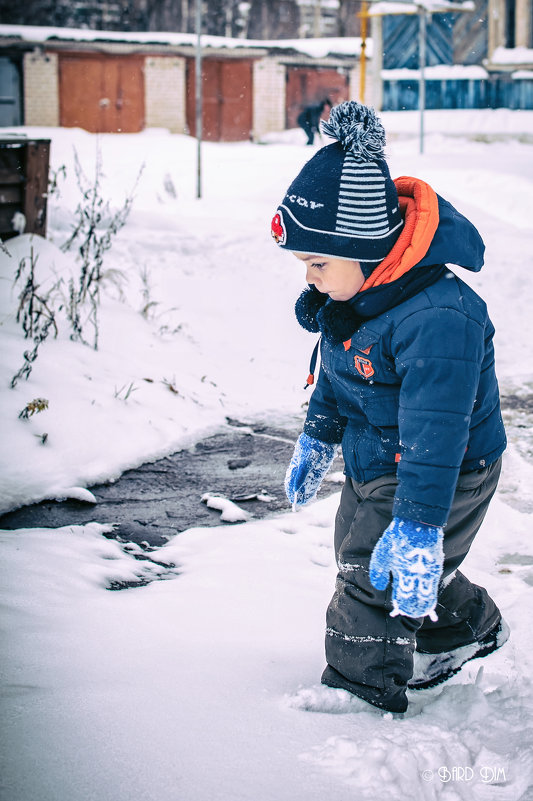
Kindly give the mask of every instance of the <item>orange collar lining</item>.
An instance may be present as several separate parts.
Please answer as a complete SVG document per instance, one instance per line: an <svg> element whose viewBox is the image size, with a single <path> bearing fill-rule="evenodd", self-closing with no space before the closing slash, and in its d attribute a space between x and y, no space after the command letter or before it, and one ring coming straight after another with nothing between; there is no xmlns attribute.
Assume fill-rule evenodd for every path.
<svg viewBox="0 0 533 801"><path fill-rule="evenodd" d="M360 289L360 293L372 287L389 283L401 277L423 258L428 250L439 223L438 198L433 189L426 182L405 175L394 180L399 196L400 211L404 219L404 227L393 248L383 261L376 267Z"/></svg>

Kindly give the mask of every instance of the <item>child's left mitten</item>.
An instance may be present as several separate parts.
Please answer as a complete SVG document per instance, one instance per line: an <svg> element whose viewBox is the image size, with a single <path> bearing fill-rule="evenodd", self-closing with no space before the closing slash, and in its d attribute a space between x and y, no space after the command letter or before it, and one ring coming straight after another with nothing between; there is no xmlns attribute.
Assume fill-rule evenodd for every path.
<svg viewBox="0 0 533 801"><path fill-rule="evenodd" d="M297 506L305 504L315 496L321 484L335 457L338 445L321 441L302 433L296 443L293 455L285 476L285 492L290 503Z"/></svg>
<svg viewBox="0 0 533 801"><path fill-rule="evenodd" d="M375 546L370 561L370 581L376 589L383 590L387 587L392 573L392 597L393 609L390 616L403 615L415 618L428 615L432 621L437 621L436 608L439 583L442 573L444 557L443 548L443 528L406 519L395 517Z"/></svg>

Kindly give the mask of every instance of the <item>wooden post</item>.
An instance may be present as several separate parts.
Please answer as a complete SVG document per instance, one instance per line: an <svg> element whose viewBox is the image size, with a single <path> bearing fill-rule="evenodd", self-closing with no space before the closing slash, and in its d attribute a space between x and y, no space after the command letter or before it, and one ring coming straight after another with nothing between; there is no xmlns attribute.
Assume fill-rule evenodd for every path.
<svg viewBox="0 0 533 801"><path fill-rule="evenodd" d="M202 18L202 0L196 0L196 32L197 38L195 68L195 85L196 123L197 155L197 198L202 198L202 173L201 148L203 132L202 127L203 105L202 78L202 49L201 40Z"/></svg>
<svg viewBox="0 0 533 801"><path fill-rule="evenodd" d="M424 153L424 116L426 100L425 93L426 40L426 9L422 6L418 6L419 22L419 99L420 121L420 153Z"/></svg>
<svg viewBox="0 0 533 801"><path fill-rule="evenodd" d="M26 231L45 237L46 233L47 200L48 188L49 156L50 140L37 140L28 142L26 150L26 164L24 210L24 214L26 218Z"/></svg>

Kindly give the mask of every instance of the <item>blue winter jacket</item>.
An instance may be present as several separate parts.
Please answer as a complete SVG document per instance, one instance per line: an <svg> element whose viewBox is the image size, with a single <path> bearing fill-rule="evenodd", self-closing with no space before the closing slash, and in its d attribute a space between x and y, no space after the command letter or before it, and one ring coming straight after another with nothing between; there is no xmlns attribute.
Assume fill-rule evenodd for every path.
<svg viewBox="0 0 533 801"><path fill-rule="evenodd" d="M355 333L342 343L324 335L321 341L321 365L317 384L311 397L304 430L310 436L329 442L342 442L346 475L362 483L387 474L396 474L398 481L393 510L393 514L435 525L446 524L459 473L477 470L495 461L505 449L506 439L500 411L499 394L494 364L493 329L484 301L452 272L442 267L434 283L359 325ZM483 265L484 245L474 226L439 196L438 201L438 226L424 257L413 264L411 270L436 269L430 266L452 262L476 271ZM348 302L360 308L365 295L364 291Z"/></svg>

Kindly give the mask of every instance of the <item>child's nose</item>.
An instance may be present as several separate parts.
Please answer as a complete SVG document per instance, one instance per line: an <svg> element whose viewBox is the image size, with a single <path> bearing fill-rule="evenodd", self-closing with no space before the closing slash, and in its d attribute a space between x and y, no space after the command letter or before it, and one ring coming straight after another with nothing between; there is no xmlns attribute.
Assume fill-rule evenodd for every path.
<svg viewBox="0 0 533 801"><path fill-rule="evenodd" d="M316 285L317 283L316 277L314 276L312 271L310 267L308 267L306 273L306 283Z"/></svg>

